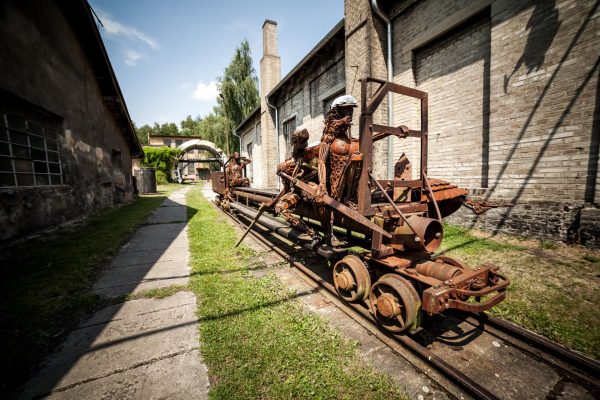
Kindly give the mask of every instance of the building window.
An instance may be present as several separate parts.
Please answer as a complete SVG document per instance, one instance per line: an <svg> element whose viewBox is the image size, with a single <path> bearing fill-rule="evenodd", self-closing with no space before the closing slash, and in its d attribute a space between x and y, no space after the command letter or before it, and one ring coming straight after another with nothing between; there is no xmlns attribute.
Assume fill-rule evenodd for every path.
<svg viewBox="0 0 600 400"><path fill-rule="evenodd" d="M330 109L333 102L336 98L344 94L345 92L345 88L343 89L334 93L334 94L330 95L322 101L323 109L323 116L325 116Z"/></svg>
<svg viewBox="0 0 600 400"><path fill-rule="evenodd" d="M291 134L296 128L296 118L295 116L288 119L283 122L283 133L285 141L286 155L286 157L290 155L291 151L291 147L289 142Z"/></svg>
<svg viewBox="0 0 600 400"><path fill-rule="evenodd" d="M184 140L175 140L175 146L178 147L182 145L183 141Z"/></svg>
<svg viewBox="0 0 600 400"><path fill-rule="evenodd" d="M248 158L251 160L252 160L253 153L252 152L253 146L251 141L250 143L248 143L246 147L247 149ZM246 172L248 177L251 178L253 177L253 164L255 163L251 163L245 168L247 168Z"/></svg>
<svg viewBox="0 0 600 400"><path fill-rule="evenodd" d="M171 147L171 139L163 139L163 142L165 146L170 147Z"/></svg>
<svg viewBox="0 0 600 400"><path fill-rule="evenodd" d="M25 118L15 113L0 113L0 187L62 185L63 181L57 138L58 134L58 123L47 118Z"/></svg>
<svg viewBox="0 0 600 400"><path fill-rule="evenodd" d="M114 149L113 148L111 155L111 159L113 167L113 170L121 170L122 166L121 151Z"/></svg>

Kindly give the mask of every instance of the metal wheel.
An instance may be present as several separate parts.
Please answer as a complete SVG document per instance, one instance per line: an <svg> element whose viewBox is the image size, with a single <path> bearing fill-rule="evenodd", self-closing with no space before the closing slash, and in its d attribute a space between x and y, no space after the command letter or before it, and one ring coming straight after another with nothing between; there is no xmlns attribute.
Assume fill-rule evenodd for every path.
<svg viewBox="0 0 600 400"><path fill-rule="evenodd" d="M376 320L387 330L394 333L398 333L406 331L413 331L418 327L419 323L420 310L421 304L419 296L414 288L407 280L396 274L386 274L379 279L373 286L369 295L370 305L370 309Z"/></svg>
<svg viewBox="0 0 600 400"><path fill-rule="evenodd" d="M348 255L336 263L333 269L333 278L335 287L338 294L346 301L351 302L366 300L369 294L371 286L371 281L368 269L361 259L354 255Z"/></svg>

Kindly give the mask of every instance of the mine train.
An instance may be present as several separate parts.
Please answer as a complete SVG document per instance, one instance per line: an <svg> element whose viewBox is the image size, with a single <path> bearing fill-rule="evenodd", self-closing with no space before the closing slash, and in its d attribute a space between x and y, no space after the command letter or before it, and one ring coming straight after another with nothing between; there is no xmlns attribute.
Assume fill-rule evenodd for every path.
<svg viewBox="0 0 600 400"><path fill-rule="evenodd" d="M484 312L505 299L509 280L501 275L497 266L486 264L471 269L451 257L434 256L443 239L442 219L458 210L466 199L468 191L441 180L427 177L428 151L428 96L425 92L373 78L361 79L359 139L349 138L351 154L344 172L344 183L337 200L319 192L317 168L320 144L306 148L301 168L306 172L298 178L278 169L279 176L288 182L287 189L297 194L292 214L304 223L319 229L318 207L328 207L333 215L333 228L341 240L341 245L311 247L311 236L274 217L273 201L282 193L267 190L253 189L246 183L231 184L227 166L212 175L212 186L217 195L216 203L227 211L237 213L299 244L303 244L329 259L332 267L333 282L339 296L347 302L363 302L368 305L373 318L385 329L394 333L410 333L418 330L423 314L433 315L452 309L474 312ZM419 179L413 179L411 165L404 153L396 163L392 180L377 179L372 175L373 141L391 135L401 138L411 137L420 140ZM415 99L420 102L420 130L414 130L404 127L391 127L373 123L373 115L389 92ZM357 244L365 251L348 254L348 248L356 249ZM367 90L370 84L377 88L368 99Z"/></svg>

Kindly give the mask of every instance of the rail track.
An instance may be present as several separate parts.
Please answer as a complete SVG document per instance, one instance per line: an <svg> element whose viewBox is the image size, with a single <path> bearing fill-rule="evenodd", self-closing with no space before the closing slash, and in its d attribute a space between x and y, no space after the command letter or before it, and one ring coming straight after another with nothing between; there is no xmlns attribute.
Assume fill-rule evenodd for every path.
<svg viewBox="0 0 600 400"><path fill-rule="evenodd" d="M438 381L453 397L462 398L464 392L473 398L490 399L525 398L522 392L515 393L512 387L518 379L524 380L529 378L520 376L518 368L510 373L511 365L506 366L508 377L499 378L498 374L486 377L485 368L475 368L467 362L456 362L456 357L447 358L447 354L468 353L469 344L454 346L452 342L469 342L475 337L486 336L486 340L498 347L504 346L516 365L545 365L540 370L552 376L554 383L550 390L542 388L544 377L540 377L539 390L532 387L527 398L600 398L600 362L574 351L514 324L482 313L478 314L456 312L428 319L424 329L412 335L396 335L380 329L368 309L360 304L348 303L338 296L334 286L329 279L318 274L303 261L301 255L306 256L306 252L295 250L286 244L289 240L264 227L260 233L256 227L249 232L255 239L287 261L304 277L318 285L332 298L338 308L368 330L398 355L405 358L407 349L426 363L435 368L444 379L452 382L457 388L451 388ZM224 213L242 228L247 228L251 220L245 215L234 214L231 210ZM452 334L460 324L462 333ZM532 386L536 386L536 379L532 377Z"/></svg>

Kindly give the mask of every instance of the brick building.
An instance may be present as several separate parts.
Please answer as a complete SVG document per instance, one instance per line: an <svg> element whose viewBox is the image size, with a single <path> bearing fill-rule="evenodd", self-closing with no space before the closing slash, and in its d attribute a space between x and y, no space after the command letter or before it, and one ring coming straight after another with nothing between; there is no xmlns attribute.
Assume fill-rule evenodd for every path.
<svg viewBox="0 0 600 400"><path fill-rule="evenodd" d="M68 1L56 0L0 1L0 41L3 45L0 60L0 227L0 241L68 220L86 213L133 199L133 187L131 175L132 157L141 157L143 152L134 130L121 92L88 4L85 0Z"/></svg>
<svg viewBox="0 0 600 400"><path fill-rule="evenodd" d="M577 242L591 246L600 246L598 154L600 136L599 57L600 42L597 1L587 1L425 0L388 1L376 8L368 0L345 0L344 18L281 82L272 82L278 63L268 64L272 57L263 56L261 63L261 108L254 113L262 115L259 129L254 129L255 142L262 140L262 147L251 146L254 158L262 157L261 169L254 165L255 184L262 187L274 187L275 164L285 157L285 136L290 129L307 127L313 141L321 136L323 113L331 96L344 91L360 99L358 80L366 75L388 80L388 72L394 82L429 92L429 176L446 179L470 189L472 198L502 206L477 215L465 207L451 217L452 221L470 227L480 227L492 232L507 232L536 237ZM392 163L404 152L418 168L419 150L416 143L395 138L375 143L374 172L381 178L389 176ZM417 105L393 96L389 110L386 100L375 117L377 123L386 123L389 115L393 125L418 126L420 113ZM276 25L266 21L263 33L265 55L276 54ZM246 144L247 126L240 126L238 130ZM270 79L263 80L263 69L268 70ZM355 137L358 126L358 111L355 117Z"/></svg>

